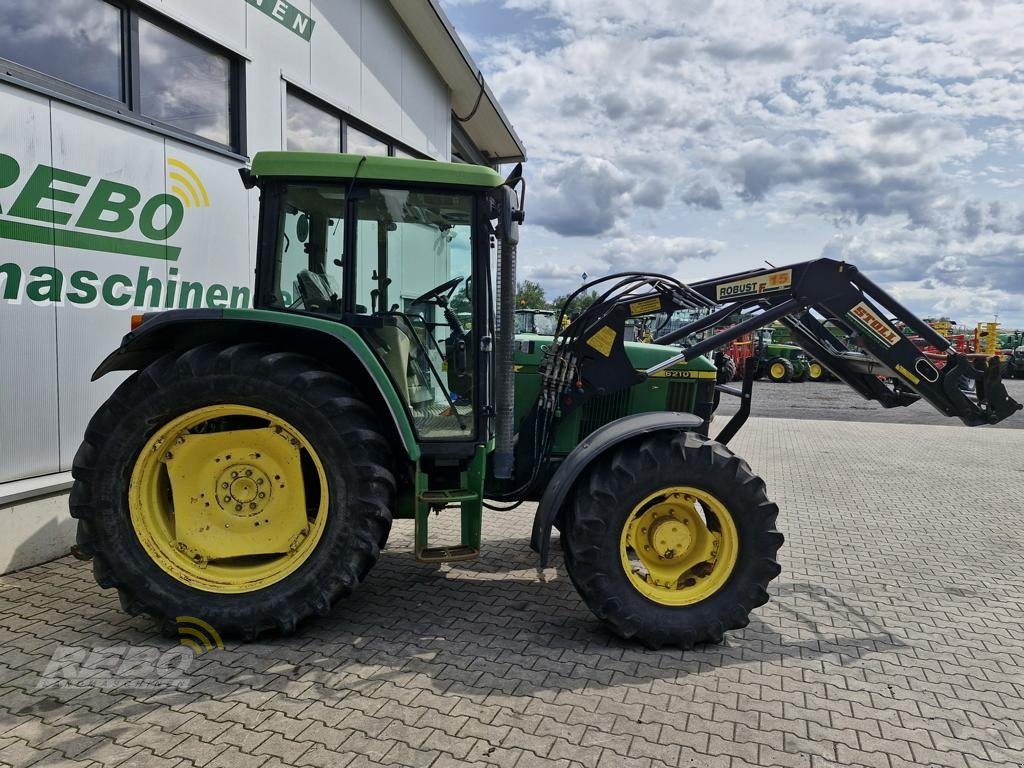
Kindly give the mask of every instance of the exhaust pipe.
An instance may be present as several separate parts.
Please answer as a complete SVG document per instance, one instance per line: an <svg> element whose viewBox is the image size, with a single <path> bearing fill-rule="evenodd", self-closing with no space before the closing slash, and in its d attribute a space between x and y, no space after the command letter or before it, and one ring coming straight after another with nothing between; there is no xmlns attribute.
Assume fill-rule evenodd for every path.
<svg viewBox="0 0 1024 768"><path fill-rule="evenodd" d="M518 238L518 223L522 221L523 213L517 206L516 194L508 181L502 187L502 200L498 231L497 270L497 298L498 302L495 381L496 441L492 471L496 479L512 479L514 472L514 354L515 339L514 318L516 283L516 265Z"/></svg>

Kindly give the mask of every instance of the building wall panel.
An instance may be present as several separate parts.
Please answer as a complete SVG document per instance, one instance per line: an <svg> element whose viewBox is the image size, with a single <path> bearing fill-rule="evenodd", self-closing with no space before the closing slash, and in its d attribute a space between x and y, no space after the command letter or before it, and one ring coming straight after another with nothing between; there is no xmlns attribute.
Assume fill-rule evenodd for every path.
<svg viewBox="0 0 1024 768"><path fill-rule="evenodd" d="M0 482L54 471L59 460L58 421L56 323L56 308L48 303L34 304L25 293L32 269L55 269L53 242L33 243L5 238L0 251L0 264L17 264L22 274L15 301L0 300L0 401ZM20 174L12 180L10 161L5 162L7 177L0 180L11 183L0 187L0 216L5 218L25 182L38 165L51 166L49 101L45 98L28 94L0 84L0 152L14 159L20 167ZM0 297L11 287L0 276Z"/></svg>
<svg viewBox="0 0 1024 768"><path fill-rule="evenodd" d="M400 135L402 128L402 107L401 103L403 58L406 54L407 37L387 4L379 0L364 0L362 18L362 60L361 65L362 112L359 116L367 122L393 135Z"/></svg>
<svg viewBox="0 0 1024 768"><path fill-rule="evenodd" d="M357 116L362 112L361 95L361 49L363 0L334 0L330 2L318 2L313 4L312 15L316 23L310 44L311 52L311 68L310 83L313 88L330 100L336 106Z"/></svg>
<svg viewBox="0 0 1024 768"><path fill-rule="evenodd" d="M61 470L69 470L88 420L126 374L112 374L90 384L91 373L130 329L130 314L147 310L147 303L167 278L167 262L161 258L149 258L64 246L58 241L55 250L58 264L67 282L75 274L93 273L99 290L95 302L79 305L66 298L57 309L58 378L61 412ZM60 207L73 213L72 226L79 222L89 199L102 179L138 189L141 202L132 210L132 225L121 234L136 241L147 241L141 226L142 209L153 196L164 193L167 168L164 159L164 138L137 130L60 103L51 104L54 166L90 177L78 202ZM153 218L153 225L163 228L167 222L165 206ZM112 302L104 299L102 286L109 285ZM168 253L162 241L154 241L161 255ZM150 289L145 291L143 283L149 283Z"/></svg>

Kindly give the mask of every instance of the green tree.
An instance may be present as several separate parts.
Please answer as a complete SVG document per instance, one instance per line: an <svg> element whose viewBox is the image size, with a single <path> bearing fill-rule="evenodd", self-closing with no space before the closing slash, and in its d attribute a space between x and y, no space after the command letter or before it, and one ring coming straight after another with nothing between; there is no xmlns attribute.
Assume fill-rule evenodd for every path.
<svg viewBox="0 0 1024 768"><path fill-rule="evenodd" d="M547 308L547 303L543 287L539 283L528 280L517 283L517 288L515 300L516 309L543 309Z"/></svg>
<svg viewBox="0 0 1024 768"><path fill-rule="evenodd" d="M599 296L596 290L592 289L591 290L577 295L571 302L565 311L567 317L572 318L590 306L597 300ZM552 302L552 307L557 313L565 305L569 298L569 294L565 294L557 297Z"/></svg>

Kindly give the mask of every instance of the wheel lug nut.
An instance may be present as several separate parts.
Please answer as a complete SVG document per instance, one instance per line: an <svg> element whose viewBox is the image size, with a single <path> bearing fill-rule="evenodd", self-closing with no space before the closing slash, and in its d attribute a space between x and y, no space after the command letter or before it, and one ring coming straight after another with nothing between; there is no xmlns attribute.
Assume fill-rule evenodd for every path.
<svg viewBox="0 0 1024 768"><path fill-rule="evenodd" d="M257 508L257 504L254 502L250 502L249 507L249 508L254 510L255 509Z"/></svg>
<svg viewBox="0 0 1024 768"><path fill-rule="evenodd" d="M240 475L239 474L237 471L233 471L231 475L233 479L234 478L236 478Z"/></svg>
<svg viewBox="0 0 1024 768"><path fill-rule="evenodd" d="M242 507L242 505L240 504L236 504L235 509L237 511L241 511Z"/></svg>
<svg viewBox="0 0 1024 768"><path fill-rule="evenodd" d="M230 502L231 498L231 496L229 495L225 495L222 499L226 502Z"/></svg>
<svg viewBox="0 0 1024 768"><path fill-rule="evenodd" d="M251 469L249 469L245 471L246 476L252 476L253 473Z"/></svg>
<svg viewBox="0 0 1024 768"><path fill-rule="evenodd" d="M266 494L263 492L261 492L258 494L258 498L265 498Z"/></svg>
<svg viewBox="0 0 1024 768"><path fill-rule="evenodd" d="M226 489L230 486L229 485L227 482L223 482L222 484L222 488Z"/></svg>

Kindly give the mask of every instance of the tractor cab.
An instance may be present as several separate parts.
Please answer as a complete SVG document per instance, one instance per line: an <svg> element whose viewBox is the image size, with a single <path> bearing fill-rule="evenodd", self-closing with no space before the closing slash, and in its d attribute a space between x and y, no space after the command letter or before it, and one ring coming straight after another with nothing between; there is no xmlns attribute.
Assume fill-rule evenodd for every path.
<svg viewBox="0 0 1024 768"><path fill-rule="evenodd" d="M304 166L302 153L261 153L252 164L264 192L256 299L256 308L333 320L355 330L378 358L408 414L419 441L471 442L483 435L481 382L485 381L480 339L489 335L486 308L492 196L502 179L489 169L392 158L320 156L317 166Z"/></svg>
<svg viewBox="0 0 1024 768"><path fill-rule="evenodd" d="M555 312L551 310L533 309L521 309L515 311L515 328L516 334L534 334L544 336L554 336L558 320Z"/></svg>

